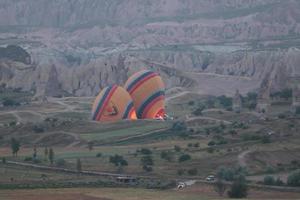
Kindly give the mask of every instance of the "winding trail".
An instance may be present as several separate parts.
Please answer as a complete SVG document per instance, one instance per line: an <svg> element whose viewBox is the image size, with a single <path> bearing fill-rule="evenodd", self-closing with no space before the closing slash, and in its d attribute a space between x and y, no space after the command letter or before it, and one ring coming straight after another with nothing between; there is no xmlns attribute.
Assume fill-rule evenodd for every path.
<svg viewBox="0 0 300 200"><path fill-rule="evenodd" d="M238 156L238 162L241 167L245 167L247 166L247 162L246 157L247 155L253 152L253 150L248 150L241 152Z"/></svg>

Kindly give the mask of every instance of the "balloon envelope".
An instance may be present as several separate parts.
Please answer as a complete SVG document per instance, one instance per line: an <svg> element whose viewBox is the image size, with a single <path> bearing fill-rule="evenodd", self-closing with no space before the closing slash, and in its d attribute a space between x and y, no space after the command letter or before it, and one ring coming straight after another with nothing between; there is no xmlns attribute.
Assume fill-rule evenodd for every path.
<svg viewBox="0 0 300 200"><path fill-rule="evenodd" d="M123 119L137 119L136 114L132 98L126 90L116 85L112 85L114 86L107 87L102 90L98 95L95 100L93 104L92 113L92 119L98 121L115 121Z"/></svg>
<svg viewBox="0 0 300 200"><path fill-rule="evenodd" d="M158 73L146 70L133 74L130 78L129 78L125 84L125 88L131 96L133 100L137 115L138 119L163 119L165 114L165 86L161 78Z"/></svg>

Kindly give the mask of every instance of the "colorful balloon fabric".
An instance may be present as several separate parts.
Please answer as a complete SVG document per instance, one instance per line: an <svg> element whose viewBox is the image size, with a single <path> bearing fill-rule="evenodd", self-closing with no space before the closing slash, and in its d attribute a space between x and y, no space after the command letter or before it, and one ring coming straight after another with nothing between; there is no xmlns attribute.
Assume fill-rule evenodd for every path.
<svg viewBox="0 0 300 200"><path fill-rule="evenodd" d="M137 115L137 118L142 119L163 119L165 115L165 86L161 78L158 73L146 70L135 73L131 76L127 81L124 86L132 98L133 100Z"/></svg>
<svg viewBox="0 0 300 200"><path fill-rule="evenodd" d="M123 119L137 119L133 101L131 97L127 91L121 87L116 85L112 85L114 86L107 87L102 90L98 95L95 100L93 104L92 113L92 119L96 121L117 121Z"/></svg>

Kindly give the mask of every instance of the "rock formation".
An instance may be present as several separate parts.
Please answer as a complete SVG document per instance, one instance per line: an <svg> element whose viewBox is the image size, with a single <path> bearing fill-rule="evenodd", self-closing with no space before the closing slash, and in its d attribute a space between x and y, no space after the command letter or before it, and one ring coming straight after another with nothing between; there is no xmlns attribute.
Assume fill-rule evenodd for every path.
<svg viewBox="0 0 300 200"><path fill-rule="evenodd" d="M239 90L236 90L236 92L233 98L233 111L236 112L241 112L242 108L242 98L240 92L239 94Z"/></svg>
<svg viewBox="0 0 300 200"><path fill-rule="evenodd" d="M300 2L296 0L226 0L222 1L200 0L154 0L150 1L130 0L115 1L105 0L65 0L57 1L39 0L20 0L16 1L4 0L0 2L0 39L2 47L12 44L21 46L31 56L11 61L5 60L0 60L0 83L6 83L7 87L18 88L28 91L35 91L37 96L59 96L68 94L78 96L95 96L103 86L113 83L124 84L125 80L135 71L146 68L160 71L167 85L167 89L178 87L195 91L202 94L220 95L224 94L231 95L236 88L243 94L252 91L257 91L263 84L264 77L271 73L272 84L268 86L270 91L279 90L286 87L286 77L290 76L293 70L300 70L296 67L300 61ZM21 67L19 61L24 62Z"/></svg>

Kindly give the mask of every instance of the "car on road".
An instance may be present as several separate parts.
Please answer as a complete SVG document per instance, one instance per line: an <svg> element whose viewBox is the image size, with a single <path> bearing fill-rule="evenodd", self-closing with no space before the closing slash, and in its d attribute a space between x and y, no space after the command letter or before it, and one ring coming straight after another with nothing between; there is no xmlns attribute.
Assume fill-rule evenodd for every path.
<svg viewBox="0 0 300 200"><path fill-rule="evenodd" d="M207 176L205 180L211 182L215 180L215 176L214 175L210 175L208 176Z"/></svg>

